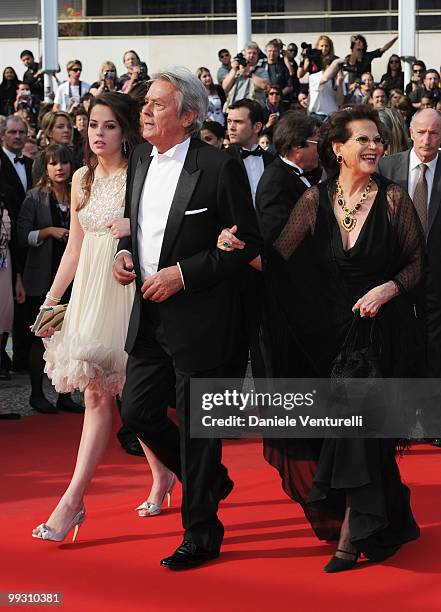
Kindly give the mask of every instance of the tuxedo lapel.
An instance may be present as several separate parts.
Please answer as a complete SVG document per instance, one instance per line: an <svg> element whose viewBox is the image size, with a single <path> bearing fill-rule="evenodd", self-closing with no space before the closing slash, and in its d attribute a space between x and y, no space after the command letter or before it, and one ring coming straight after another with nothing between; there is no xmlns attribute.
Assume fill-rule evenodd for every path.
<svg viewBox="0 0 441 612"><path fill-rule="evenodd" d="M431 195L429 204L428 215L428 234L438 213L441 203L441 156L439 156L437 161Z"/></svg>
<svg viewBox="0 0 441 612"><path fill-rule="evenodd" d="M409 175L410 151L407 151L401 154L401 159L394 161L394 163L396 170L393 174L395 175L390 177L391 179L398 184L408 193L409 189L408 179Z"/></svg>
<svg viewBox="0 0 441 612"><path fill-rule="evenodd" d="M131 198L130 216L132 243L132 251L135 264L137 277L140 278L138 243L138 216L140 201L146 177L152 158L149 154L144 161L139 158L134 177Z"/></svg>
<svg viewBox="0 0 441 612"><path fill-rule="evenodd" d="M2 163L5 166L4 171L4 175L6 180L10 181L10 186L14 191L19 193L22 201L25 196L25 191L22 183L19 176L16 171L13 164L7 156L2 152Z"/></svg>
<svg viewBox="0 0 441 612"><path fill-rule="evenodd" d="M167 261L176 239L187 208L190 202L197 184L201 171L197 166L197 148L194 141L192 140L178 181L168 217L163 239L158 269L165 267Z"/></svg>

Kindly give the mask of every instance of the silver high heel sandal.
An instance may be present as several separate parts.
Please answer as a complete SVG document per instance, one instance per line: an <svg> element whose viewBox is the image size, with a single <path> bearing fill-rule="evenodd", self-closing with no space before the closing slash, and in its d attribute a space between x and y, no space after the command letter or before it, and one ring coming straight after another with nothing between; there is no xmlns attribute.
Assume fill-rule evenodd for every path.
<svg viewBox="0 0 441 612"><path fill-rule="evenodd" d="M176 478L174 474L172 474L165 493L161 502L160 505L155 504L147 500L134 509L138 512L138 516L142 517L155 516L160 514L162 510L162 504L167 496L167 507L170 508L171 502L171 497L173 489L176 483Z"/></svg>
<svg viewBox="0 0 441 612"><path fill-rule="evenodd" d="M77 514L71 520L64 532L56 532L49 526L44 523L41 524L36 527L37 533L32 533L32 537L44 540L56 541L59 542L64 540L69 532L74 529L72 540L72 542L75 542L79 529L86 518L84 505Z"/></svg>

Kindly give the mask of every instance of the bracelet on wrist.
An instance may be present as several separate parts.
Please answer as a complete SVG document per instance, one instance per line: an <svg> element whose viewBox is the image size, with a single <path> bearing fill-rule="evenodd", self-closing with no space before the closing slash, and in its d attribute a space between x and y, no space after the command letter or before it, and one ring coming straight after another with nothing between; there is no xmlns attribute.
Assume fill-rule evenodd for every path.
<svg viewBox="0 0 441 612"><path fill-rule="evenodd" d="M61 297L58 297L54 296L49 292L45 295L46 299L50 300L56 303L56 304L60 303L61 299Z"/></svg>

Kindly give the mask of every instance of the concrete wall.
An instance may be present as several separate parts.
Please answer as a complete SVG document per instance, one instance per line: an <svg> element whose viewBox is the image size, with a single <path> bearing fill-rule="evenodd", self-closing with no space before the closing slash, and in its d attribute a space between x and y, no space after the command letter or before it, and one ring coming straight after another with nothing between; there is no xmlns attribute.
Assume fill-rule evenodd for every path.
<svg viewBox="0 0 441 612"><path fill-rule="evenodd" d="M97 79L99 66L104 60L111 60L116 63L119 75L125 72L122 62L123 53L128 49L135 49L148 65L150 74L160 68L175 65L185 65L193 71L199 66L207 66L215 75L218 67L217 53L220 48L227 47L233 54L236 50L236 37L232 35L219 35L215 36L186 36L154 37L59 39L59 60L62 68L61 77L66 78L65 65L68 60L79 58L83 64L83 80L90 83ZM37 40L10 39L0 41L0 55L2 68L8 65L14 66L20 78L24 71L18 55L23 49L30 48L38 58L39 49ZM417 57L424 60L428 67L440 68L439 42L441 34L437 32L423 33L417 36ZM309 33L292 35L276 33L272 34L257 35L253 38L263 47L273 37L281 38L285 43L296 42L300 48L300 42L305 41L314 43L318 35ZM350 34L331 34L337 55L344 56L349 52L349 44ZM393 32L366 34L370 51L380 47L394 36ZM374 77L379 80L384 72L389 54L398 52L398 42L381 58L373 61Z"/></svg>

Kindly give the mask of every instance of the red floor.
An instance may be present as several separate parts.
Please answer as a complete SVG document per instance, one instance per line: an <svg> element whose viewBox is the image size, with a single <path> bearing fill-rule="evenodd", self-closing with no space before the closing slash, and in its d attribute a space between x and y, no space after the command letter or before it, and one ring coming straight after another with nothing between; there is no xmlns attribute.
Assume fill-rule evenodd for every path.
<svg viewBox="0 0 441 612"><path fill-rule="evenodd" d="M102 611L265 611L276 609L303 611L437 611L441 610L441 451L429 446L415 446L411 455L400 460L403 477L412 490L413 509L422 531L421 539L407 545L390 560L380 565L359 564L358 570L337 575L327 575L322 570L334 547L316 540L299 507L285 497L280 489L276 473L262 460L260 443L253 441L230 441L224 445L224 458L236 483L234 491L221 507L221 516L226 532L221 558L210 564L190 572L174 573L158 566L160 558L172 552L180 542L181 532L179 509L180 491L175 491L171 510L158 517L140 519L132 509L145 498L151 480L142 459L124 454L114 438L86 499L87 517L75 544L43 542L30 537L32 527L46 519L71 474L82 420L76 415L29 416L17 422L2 422L0 427L1 513L1 553L0 591L56 591L64 594L63 610L76 612Z"/></svg>

